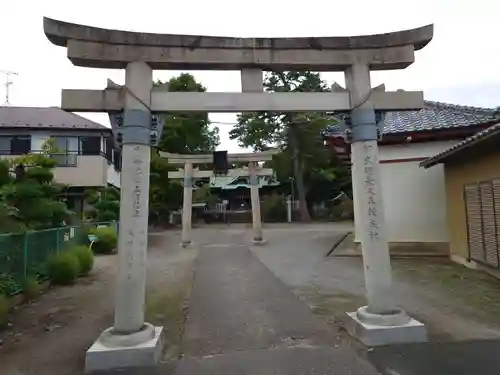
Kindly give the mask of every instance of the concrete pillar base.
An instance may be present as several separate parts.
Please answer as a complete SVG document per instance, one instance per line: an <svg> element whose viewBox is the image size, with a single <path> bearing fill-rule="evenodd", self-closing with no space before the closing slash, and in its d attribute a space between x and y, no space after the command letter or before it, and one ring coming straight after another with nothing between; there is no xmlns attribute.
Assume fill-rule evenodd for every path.
<svg viewBox="0 0 500 375"><path fill-rule="evenodd" d="M162 334L163 327L154 327L149 324L145 324L144 329L137 333L126 335L122 335L114 333L112 328L105 330L93 345L87 350L85 361L85 372L88 373L93 371L146 366L152 366L158 364L161 358L163 349Z"/></svg>
<svg viewBox="0 0 500 375"><path fill-rule="evenodd" d="M252 244L257 246L261 246L266 244L268 241L266 239L262 238L255 238L252 240Z"/></svg>
<svg viewBox="0 0 500 375"><path fill-rule="evenodd" d="M367 307L363 306L356 312L347 313L348 320L346 326L347 330L351 336L355 337L365 345L370 346L379 346L393 344L427 342L428 340L426 328L424 324L408 316L404 311L399 309L389 314L375 314L368 312Z"/></svg>
<svg viewBox="0 0 500 375"><path fill-rule="evenodd" d="M181 243L181 247L183 248L187 248L190 244L191 246L192 241L190 240L185 240L187 241L182 241Z"/></svg>

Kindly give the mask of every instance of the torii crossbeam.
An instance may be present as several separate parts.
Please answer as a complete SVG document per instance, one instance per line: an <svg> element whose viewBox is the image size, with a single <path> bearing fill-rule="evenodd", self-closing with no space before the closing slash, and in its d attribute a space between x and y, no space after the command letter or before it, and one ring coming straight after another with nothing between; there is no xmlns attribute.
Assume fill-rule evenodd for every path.
<svg viewBox="0 0 500 375"><path fill-rule="evenodd" d="M164 152L159 152L160 156L167 159L169 164L177 164L184 165L184 169L177 171L173 171L168 174L169 178L182 178L184 190L183 201L182 228L181 245L186 248L191 242L191 236L190 236L192 221L191 217L192 211L192 200L193 178L199 178L208 177L213 175L213 171L201 171L193 168L193 164L210 164L213 160L213 154L175 154ZM273 155L277 154L279 150L269 150L264 152L250 153L228 154L227 157L228 162L233 163L239 162L248 163L248 168L242 168L229 170L230 175L237 176L249 176L251 197L253 233L253 244L261 244L265 243L263 236L260 203L258 176L269 176L273 175L273 170L268 168L259 168L257 163L261 161L267 161L272 160Z"/></svg>
<svg viewBox="0 0 500 375"><path fill-rule="evenodd" d="M406 110L423 108L422 92L372 92L370 70L404 69L414 62L415 52L426 46L433 37L433 25L403 31L374 35L343 37L277 38L243 38L141 33L105 29L73 24L44 18L44 33L53 44L67 48L67 57L76 66L110 69L126 69L125 87L100 90L62 91L62 109L78 111L122 113L124 119L119 130L114 123L114 132L123 143L119 251L119 267L113 327L105 331L86 354L86 371L157 363L161 349L160 329L144 322L144 309L146 274L149 172L150 168L150 145L153 137L151 114L174 110L227 112L250 111L346 111L350 113L352 141L353 182L355 202L355 219L359 224L364 264L368 304L351 313L352 332L367 345L378 345L390 342L417 341L425 338L425 327L407 316L396 304L392 290L391 269L385 227L379 166L375 110ZM241 70L242 93L174 93L152 87L152 69L185 70ZM262 93L262 71L305 70L317 71L344 71L348 92L316 93Z"/></svg>

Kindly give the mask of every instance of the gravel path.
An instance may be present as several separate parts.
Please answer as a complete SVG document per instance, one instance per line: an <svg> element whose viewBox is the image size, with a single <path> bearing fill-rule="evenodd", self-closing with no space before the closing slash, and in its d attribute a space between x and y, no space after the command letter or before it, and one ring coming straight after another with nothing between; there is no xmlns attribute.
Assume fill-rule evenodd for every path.
<svg viewBox="0 0 500 375"><path fill-rule="evenodd" d="M196 263L196 274L189 304L189 311L183 341L183 359L179 362L176 375L244 374L277 375L328 374L377 375L375 368L353 350L342 344L338 336L308 308L307 304L296 297L292 291L273 275L251 252L245 242L243 233L239 235L219 231L216 244L202 245Z"/></svg>

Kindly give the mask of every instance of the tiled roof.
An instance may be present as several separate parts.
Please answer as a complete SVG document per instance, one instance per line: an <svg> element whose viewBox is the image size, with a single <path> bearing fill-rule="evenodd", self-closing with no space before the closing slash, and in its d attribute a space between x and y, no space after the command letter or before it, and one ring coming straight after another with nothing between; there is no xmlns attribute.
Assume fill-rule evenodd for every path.
<svg viewBox="0 0 500 375"><path fill-rule="evenodd" d="M39 129L67 129L90 130L111 130L102 125L70 112L68 112L56 107L22 107L0 106L0 127Z"/></svg>
<svg viewBox="0 0 500 375"><path fill-rule="evenodd" d="M464 149L471 146L476 143L488 137L496 134L500 134L500 123L498 123L469 137L447 149L431 157L426 159L420 163L420 167L428 168L440 163L443 159Z"/></svg>
<svg viewBox="0 0 500 375"><path fill-rule="evenodd" d="M425 107L419 111L387 112L384 121L384 134L393 134L422 131L427 131L465 127L493 121L500 119L500 109L465 106L429 101L425 101ZM330 125L324 135L332 136L340 133L340 127L337 125Z"/></svg>
<svg viewBox="0 0 500 375"><path fill-rule="evenodd" d="M235 176L212 176L210 179L210 188L219 188L225 190L231 190L239 188L248 188L251 186L245 183L233 184L241 177ZM260 187L267 186L277 186L281 184L273 178L269 178L268 176L258 176L259 182Z"/></svg>

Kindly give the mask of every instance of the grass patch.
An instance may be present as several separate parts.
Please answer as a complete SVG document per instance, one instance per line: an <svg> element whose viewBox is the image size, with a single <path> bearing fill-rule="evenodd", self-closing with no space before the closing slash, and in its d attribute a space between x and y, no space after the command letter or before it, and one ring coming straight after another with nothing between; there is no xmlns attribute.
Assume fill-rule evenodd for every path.
<svg viewBox="0 0 500 375"><path fill-rule="evenodd" d="M28 276L24 281L23 286L24 294L26 301L30 301L34 300L39 297L42 291L42 287L39 283L39 281L36 277L30 276Z"/></svg>
<svg viewBox="0 0 500 375"><path fill-rule="evenodd" d="M165 352L163 358L163 362L169 362L177 360L181 354L181 346L184 327L187 315L187 307L192 285L192 278L183 282L181 286L172 291L156 291L148 295L146 302L145 314L148 322L156 326L163 326L164 334Z"/></svg>
<svg viewBox="0 0 500 375"><path fill-rule="evenodd" d="M356 311L361 306L366 305L366 300L365 296L354 295L338 291L335 291L328 293L321 292L319 288L314 286L303 288L298 292L300 296L306 299L312 310L315 314L319 316L328 323L332 324L340 321L344 318L345 312L352 311Z"/></svg>
<svg viewBox="0 0 500 375"><path fill-rule="evenodd" d="M410 259L393 261L394 272L401 278L420 285L424 288L439 295L447 297L447 302L452 303L456 309L460 310L467 316L479 317L500 326L500 281L485 272L470 269L447 260Z"/></svg>

